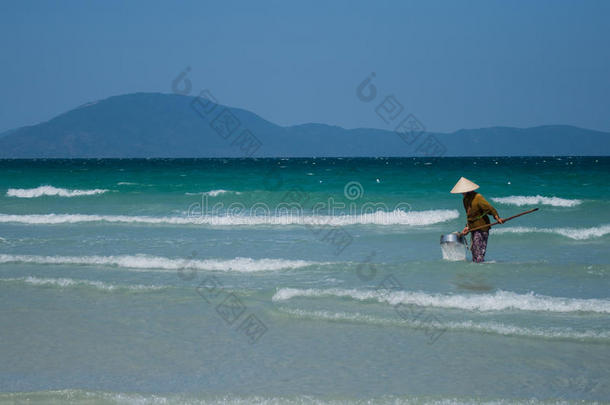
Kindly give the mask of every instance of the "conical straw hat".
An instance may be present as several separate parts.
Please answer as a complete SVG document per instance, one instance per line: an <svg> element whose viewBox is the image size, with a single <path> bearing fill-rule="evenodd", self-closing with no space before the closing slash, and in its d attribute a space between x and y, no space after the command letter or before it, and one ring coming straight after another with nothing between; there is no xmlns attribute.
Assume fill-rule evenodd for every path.
<svg viewBox="0 0 610 405"><path fill-rule="evenodd" d="M464 193L468 192L473 191L479 188L479 186L471 181L463 177L461 177L450 192L455 194L460 193Z"/></svg>

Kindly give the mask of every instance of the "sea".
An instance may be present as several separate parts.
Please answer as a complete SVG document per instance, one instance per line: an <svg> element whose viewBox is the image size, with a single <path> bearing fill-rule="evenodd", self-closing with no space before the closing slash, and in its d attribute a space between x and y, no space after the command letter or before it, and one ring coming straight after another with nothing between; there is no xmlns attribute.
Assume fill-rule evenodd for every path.
<svg viewBox="0 0 610 405"><path fill-rule="evenodd" d="M610 157L410 158L1 160L0 168L0 403L57 404L317 404L602 403L610 401ZM540 210L491 228L485 263L443 259L439 237L462 229L466 222L461 196L448 193L462 175L480 185L479 191L505 218L536 207Z"/></svg>

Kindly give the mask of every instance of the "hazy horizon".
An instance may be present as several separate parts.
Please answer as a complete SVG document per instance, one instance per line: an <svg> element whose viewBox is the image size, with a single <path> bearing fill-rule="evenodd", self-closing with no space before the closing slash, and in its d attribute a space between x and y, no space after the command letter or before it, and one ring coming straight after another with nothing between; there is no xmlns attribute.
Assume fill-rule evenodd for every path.
<svg viewBox="0 0 610 405"><path fill-rule="evenodd" d="M311 5L288 4L272 1L255 5L245 2L214 3L108 2L95 1L86 3L68 2L57 4L42 2L3 3L0 7L0 27L3 62L0 66L4 95L0 107L0 132L39 123L87 102L135 92L171 92L172 81L187 67L194 90L209 88L223 104L252 111L281 126L320 123L344 127L391 129L375 113L375 107L384 97L393 95L407 113L415 114L429 131L446 133L465 128L504 126L524 128L546 125L567 125L609 132L610 81L606 72L610 69L610 51L605 43L610 34L606 19L610 9L610 3L593 1L473 2L466 5L448 2L386 2L372 6L365 2L318 2ZM374 71L377 100L367 104L356 97L356 87Z"/></svg>
<svg viewBox="0 0 610 405"><path fill-rule="evenodd" d="M346 127L334 123L322 122L307 122L282 125L275 122L260 114L256 111L249 110L240 106L228 105L220 103L218 104L228 108L245 110L258 116L262 119L282 127L292 127L304 125L321 125L334 126L349 130L358 129L365 129L390 131L393 129L381 126L376 127ZM45 123L74 110L108 99L115 97L127 96L140 93L147 94L156 94L171 95L171 92L135 92L130 93L111 95L107 97L89 101L73 107L45 120L24 125L19 127L11 128L1 131L0 135L25 127L32 126ZM610 130L607 131L567 124L549 123L541 123L541 124L529 126L503 125L493 125L482 127L462 128L458 128L448 131L428 131L431 132L444 133L449 134L463 130L474 130L496 128L533 129L532 128L555 126L561 126L572 127L606 133L610 133Z"/></svg>

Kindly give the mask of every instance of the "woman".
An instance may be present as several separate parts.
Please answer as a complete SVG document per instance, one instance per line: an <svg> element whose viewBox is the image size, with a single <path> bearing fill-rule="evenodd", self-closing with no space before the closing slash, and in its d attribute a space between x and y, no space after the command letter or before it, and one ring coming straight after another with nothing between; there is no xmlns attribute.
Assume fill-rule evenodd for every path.
<svg viewBox="0 0 610 405"><path fill-rule="evenodd" d="M504 221L499 216L495 208L488 203L482 195L474 191L480 187L462 176L450 192L455 194L460 193L463 195L463 203L467 216L467 223L461 234L466 235L470 229L481 227L481 228L472 232L472 237L471 250L473 262L483 262L486 250L490 226L487 226L490 222L488 215L491 214L501 225Z"/></svg>

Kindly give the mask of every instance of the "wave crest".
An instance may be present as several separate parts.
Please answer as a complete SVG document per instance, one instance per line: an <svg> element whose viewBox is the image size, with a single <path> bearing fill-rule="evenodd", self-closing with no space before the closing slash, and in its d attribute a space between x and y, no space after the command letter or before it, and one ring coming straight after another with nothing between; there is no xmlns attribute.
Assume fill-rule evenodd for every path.
<svg viewBox="0 0 610 405"><path fill-rule="evenodd" d="M8 197L27 198L35 198L45 196L74 197L102 194L107 192L110 190L103 189L81 190L77 189L73 190L61 188L57 188L52 186L41 186L31 189L16 189L12 188L8 189L7 194Z"/></svg>
<svg viewBox="0 0 610 405"><path fill-rule="evenodd" d="M239 195L242 193L240 192L233 191L221 189L216 189L218 190L212 190L205 192L194 193L190 192L185 193L185 195L190 195L188 196L197 195L206 195L211 197L215 197L224 194L230 194L228 193Z"/></svg>
<svg viewBox="0 0 610 405"><path fill-rule="evenodd" d="M49 286L61 288L76 287L91 287L99 290L108 291L120 290L143 291L154 291L166 288L161 286L143 285L121 285L111 284L99 281L80 280L69 278L41 278L30 276L23 278L16 278L0 279L0 282L20 282L31 285L40 286Z"/></svg>
<svg viewBox="0 0 610 405"><path fill-rule="evenodd" d="M547 228L525 227L514 227L494 229L494 233L500 234L509 233L547 233L561 235L576 240L585 240L602 237L610 233L610 224L600 226L587 228Z"/></svg>
<svg viewBox="0 0 610 405"><path fill-rule="evenodd" d="M293 269L310 266L322 263L299 260L239 258L223 260L219 259L197 260L188 258L180 259L142 255L106 256L51 256L17 255L0 254L0 263L22 263L68 265L99 265L138 269L186 270L230 271L243 272L272 271Z"/></svg>
<svg viewBox="0 0 610 405"><path fill-rule="evenodd" d="M0 214L0 223L51 224L97 222L120 223L186 225L237 226L276 225L336 226L357 225L397 225L422 226L445 222L458 218L459 214L457 210L437 210L405 212L401 210L396 210L391 212L378 212L359 215L265 215L258 216L236 215L217 216L165 217L106 215L68 214L11 215L7 214Z"/></svg>
<svg viewBox="0 0 610 405"><path fill-rule="evenodd" d="M423 292L404 291L386 292L371 290L341 289L308 289L280 288L272 298L273 302L286 301L296 297L323 297L327 296L352 299L362 301L371 300L392 305L401 304L475 311L494 311L511 310L557 312L583 312L610 313L610 300L598 299L581 299L545 296L532 293L522 294L500 290L493 294L469 295L461 295L431 294Z"/></svg>
<svg viewBox="0 0 610 405"><path fill-rule="evenodd" d="M122 392L87 391L76 389L48 390L47 391L0 393L0 403L34 403L63 404L68 403L123 404L208 405L349 405L356 404L383 405L389 404L396 405L411 405L416 404L439 405L452 405L473 404L496 405L522 404L526 405L549 404L564 405L566 401L547 401L534 399L522 400L506 399L482 400L476 397L427 396L389 395L374 397L347 397L339 399L331 399L320 396L306 395L280 396L242 396L234 394L203 396L191 396L183 394L141 394Z"/></svg>
<svg viewBox="0 0 610 405"><path fill-rule="evenodd" d="M299 318L344 322L351 322L387 326L405 326L420 329L429 329L459 331L470 331L502 335L550 339L598 340L610 340L610 332L593 330L577 331L570 328L532 328L506 324L496 322L448 321L450 322L410 320L398 318L383 318L359 313L335 312L320 310L311 311L299 309L280 308L280 311Z"/></svg>
<svg viewBox="0 0 610 405"><path fill-rule="evenodd" d="M573 199L567 199L556 197L547 197L539 195L534 196L513 196L492 198L492 201L502 204L521 206L528 205L546 205L560 207L573 207L581 204L583 200Z"/></svg>

